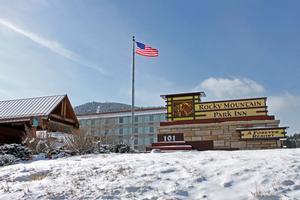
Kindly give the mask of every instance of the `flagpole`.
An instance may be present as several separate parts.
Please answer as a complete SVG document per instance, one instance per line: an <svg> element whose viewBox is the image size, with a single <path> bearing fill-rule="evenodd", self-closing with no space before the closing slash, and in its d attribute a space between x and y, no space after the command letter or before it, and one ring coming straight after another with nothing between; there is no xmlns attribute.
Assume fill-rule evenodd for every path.
<svg viewBox="0 0 300 200"><path fill-rule="evenodd" d="M134 108L135 100L135 36L133 36L133 49L132 60L133 58L132 65L132 98L131 113L132 117L131 118L131 130L132 128L131 135L132 147L134 150L134 118L135 106Z"/></svg>

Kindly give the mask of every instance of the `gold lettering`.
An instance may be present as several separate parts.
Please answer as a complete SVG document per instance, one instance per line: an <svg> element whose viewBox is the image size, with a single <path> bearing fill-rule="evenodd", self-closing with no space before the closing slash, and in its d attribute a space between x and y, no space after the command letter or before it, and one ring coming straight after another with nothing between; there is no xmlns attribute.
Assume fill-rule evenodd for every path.
<svg viewBox="0 0 300 200"><path fill-rule="evenodd" d="M285 129L281 129L263 130L244 131L241 132L241 138L247 139L258 138L277 138L284 137L285 135Z"/></svg>
<svg viewBox="0 0 300 200"><path fill-rule="evenodd" d="M230 110L233 109L240 109L251 108L262 107L266 106L265 104L265 100L263 99L255 99L253 100L235 100L224 102L212 102L200 103L200 105L199 107L201 111L204 111L226 109Z"/></svg>
<svg viewBox="0 0 300 200"><path fill-rule="evenodd" d="M214 118L224 118L233 117L231 112L229 111L224 111L222 112L214 112Z"/></svg>
<svg viewBox="0 0 300 200"><path fill-rule="evenodd" d="M234 112L236 117L238 117L247 116L247 112L245 111L236 111Z"/></svg>

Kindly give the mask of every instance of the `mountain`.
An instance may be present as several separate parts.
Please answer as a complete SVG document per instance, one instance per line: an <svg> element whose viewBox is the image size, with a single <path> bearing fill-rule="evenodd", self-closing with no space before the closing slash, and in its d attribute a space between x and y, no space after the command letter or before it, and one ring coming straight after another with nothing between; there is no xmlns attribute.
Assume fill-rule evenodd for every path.
<svg viewBox="0 0 300 200"><path fill-rule="evenodd" d="M126 104L111 102L104 103L96 102L90 102L74 107L74 109L76 114L85 114L89 113L106 112L116 112L120 111L129 110L131 109L131 106Z"/></svg>

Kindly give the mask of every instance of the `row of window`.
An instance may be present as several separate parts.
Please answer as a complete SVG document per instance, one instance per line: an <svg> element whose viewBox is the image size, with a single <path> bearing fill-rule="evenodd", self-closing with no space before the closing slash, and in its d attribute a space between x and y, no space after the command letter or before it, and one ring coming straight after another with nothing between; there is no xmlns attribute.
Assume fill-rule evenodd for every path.
<svg viewBox="0 0 300 200"><path fill-rule="evenodd" d="M120 128L110 129L89 129L90 133L94 135L99 135L99 136L120 134L121 135L127 135L132 133L131 131L132 129L128 127L124 128ZM144 134L151 133L155 133L156 131L155 127L151 127L153 126L149 127L134 127L133 132L133 133L138 134Z"/></svg>
<svg viewBox="0 0 300 200"><path fill-rule="evenodd" d="M128 128L132 127L132 124L114 124L98 125L88 125L80 124L80 128L88 129L92 128L93 129L105 129L122 128ZM136 123L133 125L137 127L156 126L154 127L159 126L159 123L154 123L150 122L152 123L146 123L140 124Z"/></svg>
<svg viewBox="0 0 300 200"><path fill-rule="evenodd" d="M117 117L107 118L89 119L81 119L80 121L80 125L85 126L103 125L108 124L132 124L130 115L125 117ZM145 115L135 116L134 118L134 122L137 123L141 123L158 122L165 121L165 114L155 114L151 115Z"/></svg>

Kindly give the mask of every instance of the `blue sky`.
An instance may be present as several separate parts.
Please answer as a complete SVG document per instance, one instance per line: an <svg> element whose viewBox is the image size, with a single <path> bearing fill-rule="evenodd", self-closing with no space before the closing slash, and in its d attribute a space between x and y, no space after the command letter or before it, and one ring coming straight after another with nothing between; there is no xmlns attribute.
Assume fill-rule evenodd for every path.
<svg viewBox="0 0 300 200"><path fill-rule="evenodd" d="M132 36L135 35L137 40L159 49L161 55L157 58L136 57L136 104L142 106L165 105L158 95L162 94L203 90L208 94L204 100L212 100L268 96L269 113L282 120L282 125L290 126L290 132L300 131L298 115L300 111L300 92L299 88L300 60L300 23L299 1L258 1L253 0L245 1L178 1L174 0L154 1L122 0L117 1L77 0L71 1L47 0L31 0L23 1L2 0L0 6L0 100L67 93L75 106L89 101L130 103Z"/></svg>

